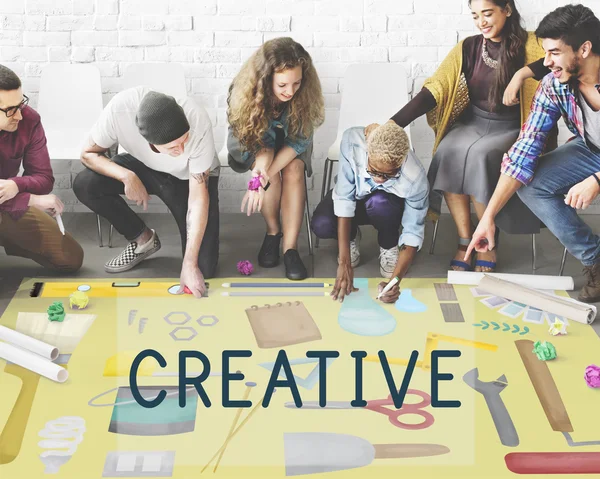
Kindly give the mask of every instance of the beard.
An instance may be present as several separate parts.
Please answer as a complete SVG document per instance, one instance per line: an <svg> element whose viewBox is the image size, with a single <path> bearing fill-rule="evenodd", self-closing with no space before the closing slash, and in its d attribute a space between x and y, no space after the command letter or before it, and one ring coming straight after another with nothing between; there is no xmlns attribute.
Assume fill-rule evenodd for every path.
<svg viewBox="0 0 600 479"><path fill-rule="evenodd" d="M574 78L573 79L578 77L581 71L581 64L578 58L576 56L571 63L567 66L565 70L570 76L570 78Z"/></svg>

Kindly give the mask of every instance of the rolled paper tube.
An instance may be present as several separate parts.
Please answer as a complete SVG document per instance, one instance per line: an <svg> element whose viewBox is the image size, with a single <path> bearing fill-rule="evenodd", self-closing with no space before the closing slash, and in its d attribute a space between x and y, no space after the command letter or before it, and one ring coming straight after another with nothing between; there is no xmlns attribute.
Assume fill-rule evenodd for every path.
<svg viewBox="0 0 600 479"><path fill-rule="evenodd" d="M524 304L560 316L565 317L584 324L591 324L594 320L598 311L594 305L577 301L570 298L560 297L495 277L485 274L477 287L491 294Z"/></svg>
<svg viewBox="0 0 600 479"><path fill-rule="evenodd" d="M584 377L588 386L592 388L600 388L600 367L595 365L591 365L586 368Z"/></svg>
<svg viewBox="0 0 600 479"><path fill-rule="evenodd" d="M4 359L56 382L63 383L68 379L68 371L60 366L27 350L21 349L11 344L0 342L0 358Z"/></svg>
<svg viewBox="0 0 600 479"><path fill-rule="evenodd" d="M478 286L485 275L505 280L530 288L546 290L562 290L569 291L574 290L574 281L572 277L517 274L495 273L487 273L456 271L449 271L447 278L448 284Z"/></svg>
<svg viewBox="0 0 600 479"><path fill-rule="evenodd" d="M55 360L59 355L59 350L58 348L14 330L0 325L0 340L4 341L11 344L34 353L42 357L51 361Z"/></svg>

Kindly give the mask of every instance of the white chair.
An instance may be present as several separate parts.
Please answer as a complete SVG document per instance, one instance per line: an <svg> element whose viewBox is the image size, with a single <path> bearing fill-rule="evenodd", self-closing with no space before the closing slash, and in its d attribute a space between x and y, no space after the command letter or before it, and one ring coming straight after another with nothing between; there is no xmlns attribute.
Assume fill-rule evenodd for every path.
<svg viewBox="0 0 600 479"><path fill-rule="evenodd" d="M136 63L128 66L125 70L123 76L123 87L126 89L142 85L146 85L156 91L178 98L187 96L187 88L184 68L181 64L175 63Z"/></svg>
<svg viewBox="0 0 600 479"><path fill-rule="evenodd" d="M187 97L187 88L184 68L181 64L175 63L136 63L128 66L125 70L123 76L123 88L127 89L143 85L149 86L153 90L172 96L176 98ZM113 224L109 227L109 241L108 246L112 247ZM100 220L98 216L98 225L100 225Z"/></svg>
<svg viewBox="0 0 600 479"><path fill-rule="evenodd" d="M311 218L310 217L310 206L308 196L307 181L307 174L305 169L305 183L304 181L305 189L305 221L307 226L307 230L309 250L309 253L312 257L314 253L312 233L310 225ZM227 140L228 132L228 126L225 129L224 145L218 153L218 156L221 167L229 167L228 158Z"/></svg>
<svg viewBox="0 0 600 479"><path fill-rule="evenodd" d="M366 126L372 123L384 123L392 117L409 99L407 83L408 79L406 71L402 65L391 63L374 63L370 64L354 64L349 66L344 74L342 97L336 139L330 147L325 161L321 194L322 201L331 188L331 182L333 174L333 163L338 161L343 133L349 128L357 126ZM406 126L405 130L410 140L410 126ZM389 87L382 88L380 83L384 80ZM316 238L316 248L319 244L319 238Z"/></svg>
<svg viewBox="0 0 600 479"><path fill-rule="evenodd" d="M103 107L101 83L99 70L92 64L74 64L50 63L43 69L40 81L38 106L37 110L41 117L47 140L49 154L51 159L62 160L79 160L83 143L102 111ZM99 217L97 217L99 243L102 247L102 231Z"/></svg>

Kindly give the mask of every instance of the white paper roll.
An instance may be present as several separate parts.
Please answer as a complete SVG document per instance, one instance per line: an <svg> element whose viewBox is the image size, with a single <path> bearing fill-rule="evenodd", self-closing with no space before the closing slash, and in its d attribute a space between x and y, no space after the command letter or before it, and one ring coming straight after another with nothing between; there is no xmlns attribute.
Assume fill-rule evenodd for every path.
<svg viewBox="0 0 600 479"><path fill-rule="evenodd" d="M561 297L533 289L494 277L485 274L478 286L481 289L494 295L525 304L532 307L585 324L591 324L595 319L597 312L596 307L593 305L577 301L571 298Z"/></svg>
<svg viewBox="0 0 600 479"><path fill-rule="evenodd" d="M544 290L562 290L569 291L574 290L574 281L572 277L517 274L495 273L485 273L486 275L504 280L530 288ZM449 270L447 281L450 284L477 286L484 277L484 273L479 272L455 271Z"/></svg>
<svg viewBox="0 0 600 479"><path fill-rule="evenodd" d="M60 366L31 352L5 342L0 342L0 358L4 359L43 376L56 382L63 383L68 379L68 371Z"/></svg>
<svg viewBox="0 0 600 479"><path fill-rule="evenodd" d="M0 340L4 341L11 344L32 352L42 357L51 361L55 360L59 356L59 352L58 348L14 330L0 325Z"/></svg>

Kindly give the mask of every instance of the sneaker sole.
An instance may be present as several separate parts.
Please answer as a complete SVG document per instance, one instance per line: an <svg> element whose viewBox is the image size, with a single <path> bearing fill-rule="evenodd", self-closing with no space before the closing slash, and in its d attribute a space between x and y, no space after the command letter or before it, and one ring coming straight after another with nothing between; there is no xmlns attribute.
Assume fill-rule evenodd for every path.
<svg viewBox="0 0 600 479"><path fill-rule="evenodd" d="M161 245L160 245L144 253L127 265L115 267L104 265L105 272L110 273L119 273L127 271L134 268L138 264L145 259L156 252L161 249Z"/></svg>

